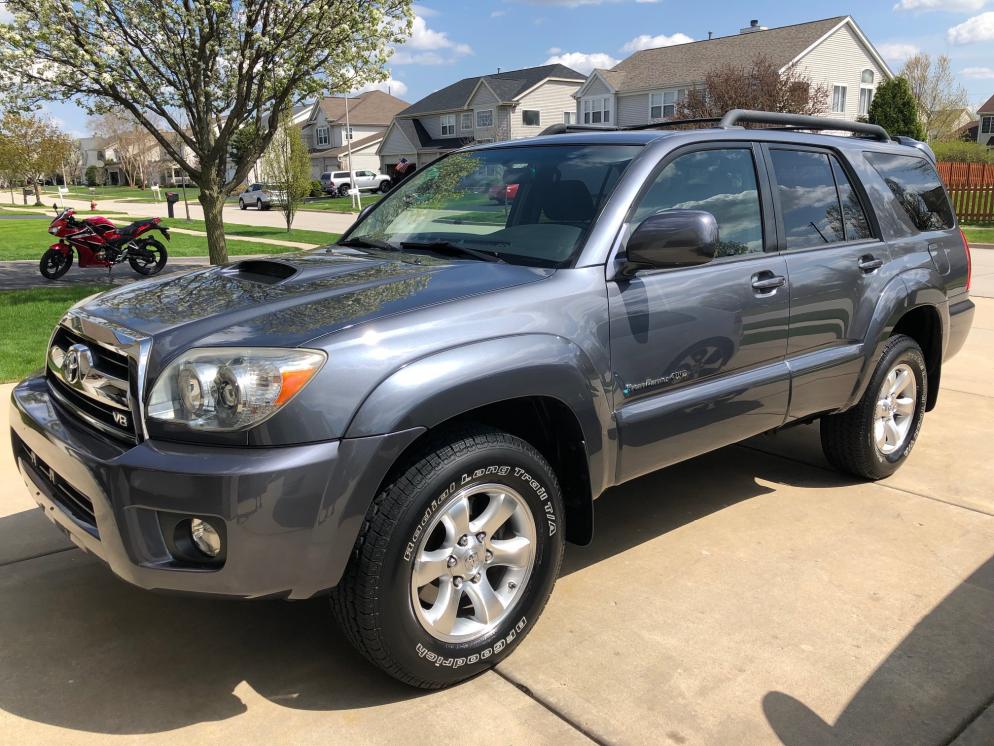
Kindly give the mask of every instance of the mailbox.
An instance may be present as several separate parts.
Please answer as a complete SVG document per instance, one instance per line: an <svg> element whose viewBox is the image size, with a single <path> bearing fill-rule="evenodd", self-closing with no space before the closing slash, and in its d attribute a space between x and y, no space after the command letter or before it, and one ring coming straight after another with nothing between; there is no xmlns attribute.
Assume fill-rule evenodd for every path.
<svg viewBox="0 0 994 746"><path fill-rule="evenodd" d="M174 218L174 206L179 200L179 194L174 192L166 192L166 198L168 214L168 218Z"/></svg>

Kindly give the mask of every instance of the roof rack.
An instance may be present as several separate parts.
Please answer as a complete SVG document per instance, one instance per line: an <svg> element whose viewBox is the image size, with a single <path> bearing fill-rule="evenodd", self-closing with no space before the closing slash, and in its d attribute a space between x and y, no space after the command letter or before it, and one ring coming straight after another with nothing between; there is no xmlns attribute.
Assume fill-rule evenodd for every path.
<svg viewBox="0 0 994 746"><path fill-rule="evenodd" d="M847 131L857 134L871 136L883 142L890 142L891 138L885 129L879 125L813 116L795 114L738 109L734 109L726 113L717 125L721 128L732 128L740 123L771 124L794 129L815 130L830 130Z"/></svg>

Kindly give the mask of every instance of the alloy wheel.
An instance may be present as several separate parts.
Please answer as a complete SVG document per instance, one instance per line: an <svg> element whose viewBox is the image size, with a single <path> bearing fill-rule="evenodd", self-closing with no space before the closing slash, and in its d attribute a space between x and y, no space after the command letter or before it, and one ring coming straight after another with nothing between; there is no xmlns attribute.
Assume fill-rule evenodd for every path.
<svg viewBox="0 0 994 746"><path fill-rule="evenodd" d="M876 446L882 454L889 455L900 449L907 439L913 423L917 399L917 383L911 367L905 363L900 363L889 371L879 391L874 412L873 433Z"/></svg>

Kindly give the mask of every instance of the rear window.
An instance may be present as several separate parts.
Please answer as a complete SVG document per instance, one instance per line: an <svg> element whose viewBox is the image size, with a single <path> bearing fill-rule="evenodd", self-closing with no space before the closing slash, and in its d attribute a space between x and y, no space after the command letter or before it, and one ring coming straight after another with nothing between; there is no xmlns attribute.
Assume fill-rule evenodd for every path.
<svg viewBox="0 0 994 746"><path fill-rule="evenodd" d="M349 172L335 172L333 178L350 178L350 176Z"/></svg>
<svg viewBox="0 0 994 746"><path fill-rule="evenodd" d="M866 159L880 175L894 196L900 209L894 211L908 234L924 231L949 229L954 226L954 215L940 180L932 164L920 157L871 152L865 154Z"/></svg>

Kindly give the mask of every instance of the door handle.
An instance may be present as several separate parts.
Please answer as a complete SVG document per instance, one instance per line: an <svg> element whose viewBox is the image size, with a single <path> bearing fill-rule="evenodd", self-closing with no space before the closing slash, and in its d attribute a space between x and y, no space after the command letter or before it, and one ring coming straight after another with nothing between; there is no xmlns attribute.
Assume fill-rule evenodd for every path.
<svg viewBox="0 0 994 746"><path fill-rule="evenodd" d="M858 262L858 266L861 271L868 273L872 272L880 268L883 264L883 260L876 258L871 255L864 255L859 258Z"/></svg>
<svg viewBox="0 0 994 746"><path fill-rule="evenodd" d="M759 293L768 293L774 291L786 283L786 279L784 276L776 275L768 271L763 271L752 276L752 288Z"/></svg>

